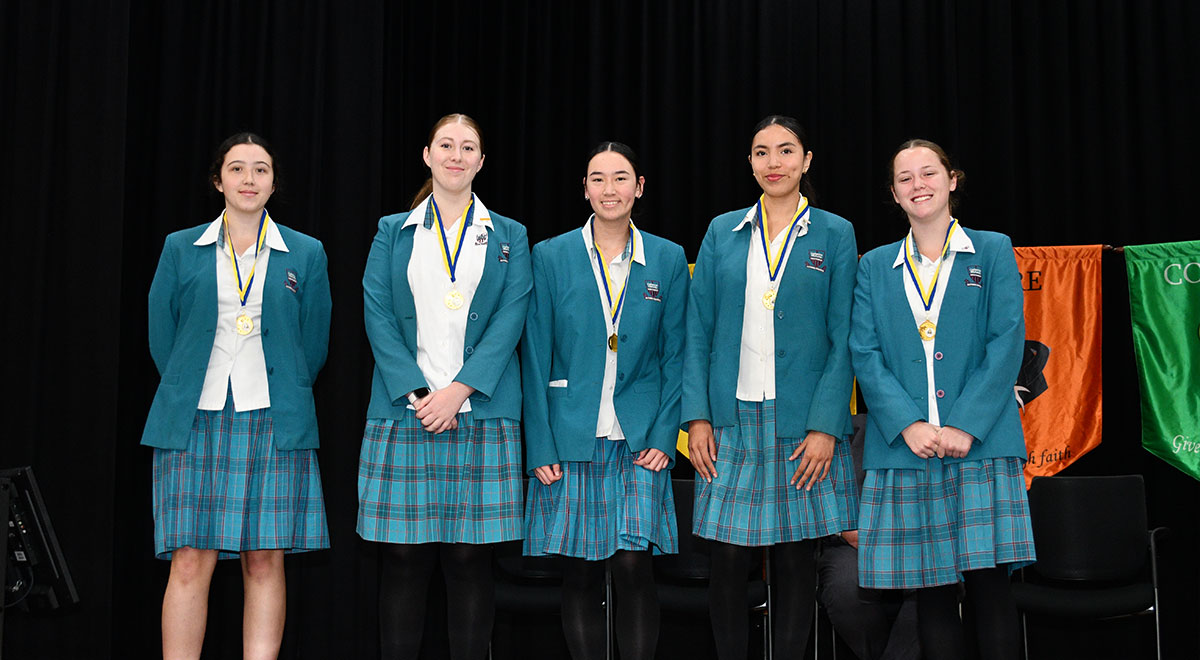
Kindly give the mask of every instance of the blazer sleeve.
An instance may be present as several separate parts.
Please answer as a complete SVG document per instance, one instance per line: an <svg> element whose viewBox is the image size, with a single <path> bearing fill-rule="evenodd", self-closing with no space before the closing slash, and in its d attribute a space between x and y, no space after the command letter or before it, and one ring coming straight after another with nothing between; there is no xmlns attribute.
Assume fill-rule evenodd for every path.
<svg viewBox="0 0 1200 660"><path fill-rule="evenodd" d="M310 382L315 380L327 357L332 305L327 268L327 256L322 245L318 242L309 269L309 281L301 303L300 324L303 348Z"/></svg>
<svg viewBox="0 0 1200 660"><path fill-rule="evenodd" d="M1023 311L1023 296L1019 273L1010 239L1001 234L1001 243L993 262L993 282L988 288L988 313L986 325L986 342L982 361L967 375L961 392L943 423L970 433L980 443L984 442L992 426L1006 408L1015 405L1013 390L1020 368L1025 337L1025 327Z"/></svg>
<svg viewBox="0 0 1200 660"><path fill-rule="evenodd" d="M826 433L840 439L846 434L853 378L848 343L857 263L857 249L853 228L845 225L833 250L832 276L826 313L826 329L829 348L822 374L816 385L807 419L807 430Z"/></svg>
<svg viewBox="0 0 1200 660"><path fill-rule="evenodd" d="M524 435L526 455L526 470L530 475L538 467L559 463L555 445L550 427L547 392L554 334L553 313L553 293L550 280L547 276L542 246L535 246L532 256L533 287L528 306L521 349L524 415Z"/></svg>
<svg viewBox="0 0 1200 660"><path fill-rule="evenodd" d="M175 252L169 235L165 242L148 295L148 335L150 352L160 376L165 373L175 343L179 317L178 278Z"/></svg>
<svg viewBox="0 0 1200 660"><path fill-rule="evenodd" d="M532 288L530 257L526 231L522 224L512 221L513 235L509 245L511 250L504 283L497 306L487 321L487 325L474 347L472 354L464 357L464 363L454 380L474 388L477 398L490 399L520 340Z"/></svg>
<svg viewBox="0 0 1200 660"><path fill-rule="evenodd" d="M871 265L874 261L869 254L861 260L858 267L849 341L851 360L861 390L869 408L868 418L874 421L889 445L893 446L903 430L913 422L926 420L926 413L921 411L896 376L885 363L876 321L874 317L873 295L887 295L880 282L880 292L873 292L871 274Z"/></svg>
<svg viewBox="0 0 1200 660"><path fill-rule="evenodd" d="M670 459L669 467L674 465L679 426L683 376L683 363L686 340L684 333L687 313L687 303L689 295L689 282L686 257L681 246L672 246L674 253L672 275L670 286L671 300L665 300L659 335L659 346L662 389L659 410L650 430L650 446L664 452Z"/></svg>
<svg viewBox="0 0 1200 660"><path fill-rule="evenodd" d="M680 422L685 425L692 420L711 420L708 383L714 330L716 295L715 272L717 267L714 230L711 223L701 245L690 284L687 303Z"/></svg>
<svg viewBox="0 0 1200 660"><path fill-rule="evenodd" d="M427 387L427 383L415 360L415 348L406 344L394 306L392 264L395 237L392 233L402 231L399 224L385 218L380 221L378 230L369 253L363 279L365 328L375 361L390 400L395 405L400 404L407 393L421 387ZM407 282L400 282L400 286L407 286Z"/></svg>

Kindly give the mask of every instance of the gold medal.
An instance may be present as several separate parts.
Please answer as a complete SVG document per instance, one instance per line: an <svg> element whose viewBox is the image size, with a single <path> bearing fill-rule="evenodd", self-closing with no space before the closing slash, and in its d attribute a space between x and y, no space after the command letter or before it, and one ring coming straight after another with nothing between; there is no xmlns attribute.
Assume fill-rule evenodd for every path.
<svg viewBox="0 0 1200 660"><path fill-rule="evenodd" d="M456 289L452 289L444 296L444 303L446 307L452 310L457 310L463 307L464 303L464 296Z"/></svg>
<svg viewBox="0 0 1200 660"><path fill-rule="evenodd" d="M933 341L936 335L936 325L931 321L927 319L918 326L918 330L922 340L925 341Z"/></svg>
<svg viewBox="0 0 1200 660"><path fill-rule="evenodd" d="M768 310L774 310L777 294L775 290L769 288L762 296L762 305Z"/></svg>
<svg viewBox="0 0 1200 660"><path fill-rule="evenodd" d="M252 319L247 313L244 312L236 317L236 330L239 335L248 335L252 332L254 325Z"/></svg>
<svg viewBox="0 0 1200 660"><path fill-rule="evenodd" d="M616 352L618 348L618 337L616 333L609 336L607 341L608 347L611 351Z"/></svg>

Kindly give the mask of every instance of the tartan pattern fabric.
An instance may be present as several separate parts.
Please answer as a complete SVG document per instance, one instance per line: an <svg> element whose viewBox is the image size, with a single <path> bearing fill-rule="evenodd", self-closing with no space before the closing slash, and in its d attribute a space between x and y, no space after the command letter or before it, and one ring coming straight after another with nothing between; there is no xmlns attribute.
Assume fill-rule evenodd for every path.
<svg viewBox="0 0 1200 660"><path fill-rule="evenodd" d="M866 471L860 516L859 577L861 586L869 588L921 588L960 582L962 572L1008 564L1010 571L1033 562L1036 557L1021 458L1009 457L944 464L938 460L928 460L926 470L899 469Z"/></svg>
<svg viewBox="0 0 1200 660"><path fill-rule="evenodd" d="M631 453L626 442L597 437L592 462L561 462L562 478L548 487L535 478L530 478L526 518L526 535L523 554L535 556L554 554L593 560L607 559L618 550L652 550L653 554L676 553L678 549L676 518L669 470L653 471L634 465L635 454Z"/></svg>
<svg viewBox="0 0 1200 660"><path fill-rule="evenodd" d="M155 449L153 455L153 512L155 524L155 553L159 559L170 559L173 551L181 547L219 550L219 558L228 559L248 550L283 549L293 553L330 547L316 450L277 451L269 408L235 413L231 396L227 397L225 409L218 411L197 410L186 450Z"/></svg>
<svg viewBox="0 0 1200 660"><path fill-rule="evenodd" d="M803 439L775 438L775 400L763 402L738 401L739 426L714 428L717 456L715 467L717 475L710 484L699 477L695 482L695 509L693 532L700 537L743 546L762 546L822 537L856 527L858 507L857 488L849 442L840 439L836 444L829 475L809 491L799 490L789 483L800 459L789 461L788 457Z"/></svg>
<svg viewBox="0 0 1200 660"><path fill-rule="evenodd" d="M391 543L494 543L522 538L521 439L518 421L504 418L475 419L470 412L457 414L458 429L434 435L424 430L412 410L406 410L402 420L368 419L360 454L358 478L358 533L364 540Z"/></svg>

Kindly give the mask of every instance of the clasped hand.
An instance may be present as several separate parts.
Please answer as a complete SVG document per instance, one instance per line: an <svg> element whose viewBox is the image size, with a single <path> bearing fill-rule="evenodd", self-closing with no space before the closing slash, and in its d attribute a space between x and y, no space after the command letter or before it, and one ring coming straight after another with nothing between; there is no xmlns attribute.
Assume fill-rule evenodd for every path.
<svg viewBox="0 0 1200 660"><path fill-rule="evenodd" d="M917 457L926 459L935 457L942 458L948 456L952 458L966 458L974 439L972 435L957 428L948 426L938 427L924 421L918 421L911 424L902 431L902 437L910 449Z"/></svg>

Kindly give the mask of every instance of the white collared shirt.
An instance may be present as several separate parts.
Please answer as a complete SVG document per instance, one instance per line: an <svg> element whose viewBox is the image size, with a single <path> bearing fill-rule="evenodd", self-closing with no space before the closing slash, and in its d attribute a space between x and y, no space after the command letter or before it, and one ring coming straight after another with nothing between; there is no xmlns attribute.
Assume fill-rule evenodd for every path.
<svg viewBox="0 0 1200 660"><path fill-rule="evenodd" d="M760 236L756 205L749 210L743 220L733 229L738 232L750 222L752 232L747 257L744 308L736 398L743 401L763 401L776 399L775 362L774 312L763 305L763 297L769 289L777 291L796 240L808 232L810 213L806 210L790 231L781 231L769 244L771 254L777 254L786 240L788 248L781 258L775 281L771 281L769 271ZM800 197L797 203L797 210L804 199Z"/></svg>
<svg viewBox="0 0 1200 660"><path fill-rule="evenodd" d="M486 260L489 232L493 227L488 210L475 194L471 223L466 229L455 269L455 282L451 282L443 252L442 238L432 213L430 196L413 208L403 227L415 226L413 245L407 272L408 284L412 292L416 311L417 341L416 360L431 390L440 390L452 383L462 367L466 329L474 295L479 285ZM452 252L454 248L462 217L449 218L443 215L442 220L446 227L446 240ZM456 289L463 298L463 305L454 311L445 305L446 295ZM471 411L470 398L463 402L459 412Z"/></svg>
<svg viewBox="0 0 1200 660"><path fill-rule="evenodd" d="M941 305L946 291L950 283L949 279L957 252L974 253L973 243L959 225L950 236L948 249L941 259L931 260L920 254L910 232L907 240L902 242L898 255L892 266L904 269L903 276L905 292L914 320L913 332L918 333L920 324L928 320L936 325L939 321ZM922 340L925 358L927 380L928 422L935 426L941 426L934 369L936 338L929 341ZM905 244L912 245L918 265L916 271L922 283L928 286L937 271L937 282L930 309L926 312L920 293L905 264ZM942 269L937 270L940 260Z"/></svg>
<svg viewBox="0 0 1200 660"><path fill-rule="evenodd" d="M198 406L202 410L221 410L225 407L227 391L232 391L234 410L238 412L270 408L270 396L261 336L263 287L266 279L271 250L289 251L275 223L268 217L264 245L255 258L256 247L253 243L241 254L237 256L238 268L244 283L253 268L254 273L244 310L251 318L253 328L248 335L237 334L236 319L244 311L239 295L237 278L231 262L232 246L226 243L222 212L193 244L198 246L215 245L218 314L213 344Z"/></svg>
<svg viewBox="0 0 1200 660"><path fill-rule="evenodd" d="M593 350L605 352L605 369L603 378L599 411L596 429L596 437L606 437L612 440L626 439L616 415L613 399L615 390L617 367L617 352L609 350L606 344ZM612 257L608 264L608 271L615 290L611 292L615 303L623 281L627 288L631 283L628 279L632 260L645 266L645 253L641 233L631 221L630 225L633 238L633 249L631 254L629 242L621 253ZM597 259L597 253L592 232L593 214L582 228L581 233L596 282L608 336L618 333L624 305L614 324L610 311L608 296L605 291L604 274ZM626 292L626 300L632 294Z"/></svg>

